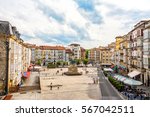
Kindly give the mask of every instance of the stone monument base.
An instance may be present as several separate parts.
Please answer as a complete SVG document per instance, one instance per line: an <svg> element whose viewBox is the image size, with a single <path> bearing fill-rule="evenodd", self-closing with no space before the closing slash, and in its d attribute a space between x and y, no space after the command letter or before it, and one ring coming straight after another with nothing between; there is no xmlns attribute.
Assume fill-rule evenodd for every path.
<svg viewBox="0 0 150 117"><path fill-rule="evenodd" d="M66 75L71 76L75 76L82 75L82 73L79 73L77 68L78 67L74 65L70 65L68 68L68 71L63 73Z"/></svg>

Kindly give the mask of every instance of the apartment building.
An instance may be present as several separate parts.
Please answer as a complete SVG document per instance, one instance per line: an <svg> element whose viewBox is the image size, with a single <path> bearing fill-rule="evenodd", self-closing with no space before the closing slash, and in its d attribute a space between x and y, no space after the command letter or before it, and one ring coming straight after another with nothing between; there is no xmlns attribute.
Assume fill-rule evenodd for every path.
<svg viewBox="0 0 150 117"><path fill-rule="evenodd" d="M1 92L6 93L8 93L8 90L17 85L21 83L22 74L27 70L30 64L30 56L31 52L29 48L24 44L22 39L20 38L20 34L17 30L16 27L12 26L9 22L5 21L0 21L0 51L1 49L0 53L1 59L0 64L2 69L1 70L0 75L1 73L0 78L2 82L0 83L1 85Z"/></svg>
<svg viewBox="0 0 150 117"><path fill-rule="evenodd" d="M132 52L131 48L132 42L131 44L132 40L131 42L132 34L130 31L128 34L126 34L127 48L126 47L127 52L126 50L127 54L127 72L131 72L131 66Z"/></svg>
<svg viewBox="0 0 150 117"><path fill-rule="evenodd" d="M118 67L120 68L119 71L121 74L127 75L128 71L128 67L127 60L128 62L127 54L128 56L127 45L128 47L127 35L125 35L121 38L123 39L120 43L119 53L120 57L119 56L120 60L119 58L119 63Z"/></svg>
<svg viewBox="0 0 150 117"><path fill-rule="evenodd" d="M93 63L100 63L100 49L98 48L93 48L89 50L88 55L89 61Z"/></svg>
<svg viewBox="0 0 150 117"><path fill-rule="evenodd" d="M22 46L22 72L26 72L27 71L29 66L30 66L31 60L31 46L30 48L31 45L27 43L23 43Z"/></svg>
<svg viewBox="0 0 150 117"><path fill-rule="evenodd" d="M9 55L9 40L10 36L9 36L11 32L10 32L9 28L11 28L11 24L10 26L9 22L0 21L0 68L1 66L0 71L0 96L3 95L7 94L8 92L8 71L9 73L8 68L8 67L9 61L8 63Z"/></svg>
<svg viewBox="0 0 150 117"><path fill-rule="evenodd" d="M130 49L131 47L130 52L131 50L130 65L131 66L129 70L130 71L136 71L136 74L133 74L132 77L143 82L144 84L145 82L144 75L145 69L143 67L143 30L145 29L145 25L146 25L148 21L141 21L135 25L133 30L131 31L130 44Z"/></svg>
<svg viewBox="0 0 150 117"><path fill-rule="evenodd" d="M144 75L145 82L147 86L150 86L150 21L148 21L148 22L145 26L144 32L143 35L144 33L143 42L143 66L145 70Z"/></svg>
<svg viewBox="0 0 150 117"><path fill-rule="evenodd" d="M66 54L65 61L68 62L69 65L71 60L72 60L73 56L73 52L68 48L66 48L65 52Z"/></svg>
<svg viewBox="0 0 150 117"><path fill-rule="evenodd" d="M108 47L100 47L100 63L103 64L107 65L111 65L111 58L112 54L110 50L112 50Z"/></svg>
<svg viewBox="0 0 150 117"><path fill-rule="evenodd" d="M72 52L73 52L74 58L75 59L81 59L81 46L78 44L72 43L74 44L70 44L69 47Z"/></svg>
<svg viewBox="0 0 150 117"><path fill-rule="evenodd" d="M116 45L115 47L116 43L114 42L110 43L112 44L108 44L109 49L110 47L111 59L110 57L111 61L111 64L115 64L115 49Z"/></svg>
<svg viewBox="0 0 150 117"><path fill-rule="evenodd" d="M29 48L30 46L31 54L31 63L34 63L35 61L36 56L35 53L36 48L36 44L30 44L28 43Z"/></svg>
<svg viewBox="0 0 150 117"><path fill-rule="evenodd" d="M86 51L82 46L81 48L81 58L82 60L86 58Z"/></svg>
<svg viewBox="0 0 150 117"><path fill-rule="evenodd" d="M66 48L62 46L39 46L33 45L31 49L31 54L32 52L31 57L31 59L33 63L35 63L39 60L41 61L41 65L46 65L50 62L54 63L54 64L59 61L64 61L69 62L68 60L70 59L66 57L69 57L68 55L66 56Z"/></svg>
<svg viewBox="0 0 150 117"><path fill-rule="evenodd" d="M118 36L115 38L116 40L115 44L116 42L115 53L115 65L120 65L120 44L123 40L123 37L122 36Z"/></svg>

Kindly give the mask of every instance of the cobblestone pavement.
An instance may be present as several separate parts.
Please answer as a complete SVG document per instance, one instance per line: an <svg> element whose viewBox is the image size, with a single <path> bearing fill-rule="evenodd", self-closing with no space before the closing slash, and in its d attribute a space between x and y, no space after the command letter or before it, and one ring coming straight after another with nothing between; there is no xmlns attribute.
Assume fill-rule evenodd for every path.
<svg viewBox="0 0 150 117"><path fill-rule="evenodd" d="M99 88L99 84L94 84L93 79L93 78L97 78L97 72L96 68L87 68L88 74L85 73L85 69L83 68L79 68L79 72L81 72L84 74L80 76L66 76L61 74L66 71L67 71L67 68L63 68L61 72L60 68L54 69L46 70L45 72L49 73L45 76L41 76L40 78L40 82L41 90L30 91L28 92L14 93L12 99L15 100L26 100L24 99L31 100L97 100L101 99L101 92ZM31 74L30 80L32 78L36 80L36 76L39 74L35 72L36 73ZM51 88L50 86L51 82L53 86L51 90ZM59 70L59 73L57 74L55 73ZM40 74L43 73L42 71ZM34 82L31 83L34 84ZM29 82L28 84L30 84Z"/></svg>

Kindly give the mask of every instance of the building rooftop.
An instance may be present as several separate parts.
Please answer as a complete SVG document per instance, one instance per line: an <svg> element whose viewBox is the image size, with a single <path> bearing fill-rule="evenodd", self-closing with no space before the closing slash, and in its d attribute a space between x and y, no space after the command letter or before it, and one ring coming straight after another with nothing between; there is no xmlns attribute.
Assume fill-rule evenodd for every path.
<svg viewBox="0 0 150 117"><path fill-rule="evenodd" d="M74 44L70 44L70 46L80 46L80 44L72 43Z"/></svg>
<svg viewBox="0 0 150 117"><path fill-rule="evenodd" d="M0 21L0 33L3 34L9 35L13 34L12 28L11 24L7 21Z"/></svg>
<svg viewBox="0 0 150 117"><path fill-rule="evenodd" d="M84 52L86 50L82 47L80 47L82 52Z"/></svg>
<svg viewBox="0 0 150 117"><path fill-rule="evenodd" d="M65 50L65 47L61 46L39 46L40 49L45 50Z"/></svg>
<svg viewBox="0 0 150 117"><path fill-rule="evenodd" d="M73 53L70 49L66 49L66 53Z"/></svg>
<svg viewBox="0 0 150 117"><path fill-rule="evenodd" d="M0 34L10 35L14 35L15 36L19 39L20 39L20 35L19 30L18 32L16 27L11 25L8 21L1 21L0 19Z"/></svg>

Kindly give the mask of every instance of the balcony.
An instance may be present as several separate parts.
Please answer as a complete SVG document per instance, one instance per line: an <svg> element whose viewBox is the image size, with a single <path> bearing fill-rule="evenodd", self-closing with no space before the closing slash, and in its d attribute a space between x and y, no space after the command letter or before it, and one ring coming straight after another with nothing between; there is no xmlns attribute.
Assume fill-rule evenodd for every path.
<svg viewBox="0 0 150 117"><path fill-rule="evenodd" d="M120 60L120 63L123 63L123 60Z"/></svg>
<svg viewBox="0 0 150 117"><path fill-rule="evenodd" d="M137 60L137 56L132 56L132 59Z"/></svg>
<svg viewBox="0 0 150 117"><path fill-rule="evenodd" d="M119 52L118 55L123 55L123 52Z"/></svg>
<svg viewBox="0 0 150 117"><path fill-rule="evenodd" d="M130 36L130 41L133 42L133 38L131 37Z"/></svg>
<svg viewBox="0 0 150 117"><path fill-rule="evenodd" d="M132 64L131 63L131 67L137 69L139 68L135 65L133 64Z"/></svg>
<svg viewBox="0 0 150 117"><path fill-rule="evenodd" d="M138 56L137 59L140 61L142 61L142 58Z"/></svg>
<svg viewBox="0 0 150 117"><path fill-rule="evenodd" d="M150 65L146 64L144 64L144 68L146 69L150 69Z"/></svg>

